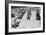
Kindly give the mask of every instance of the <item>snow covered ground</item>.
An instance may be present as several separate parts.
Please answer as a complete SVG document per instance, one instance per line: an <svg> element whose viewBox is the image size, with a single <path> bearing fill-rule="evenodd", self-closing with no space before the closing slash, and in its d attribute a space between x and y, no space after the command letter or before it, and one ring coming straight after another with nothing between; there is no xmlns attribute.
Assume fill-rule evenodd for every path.
<svg viewBox="0 0 46 35"><path fill-rule="evenodd" d="M15 21L22 21L18 24L20 25L15 29L19 29L28 28L36 28L40 27L41 21L40 20L36 20L36 9L39 9L37 8L32 8L31 13L31 15L30 20L27 20L27 15L28 11L25 12L22 18L23 19L18 19ZM14 13L16 15L19 13L16 11L19 11L19 9L15 10L14 8L12 11L12 13ZM15 24L14 21L16 17L15 15L15 18L12 18L11 22L13 26ZM27 8L27 10L28 10L28 9Z"/></svg>

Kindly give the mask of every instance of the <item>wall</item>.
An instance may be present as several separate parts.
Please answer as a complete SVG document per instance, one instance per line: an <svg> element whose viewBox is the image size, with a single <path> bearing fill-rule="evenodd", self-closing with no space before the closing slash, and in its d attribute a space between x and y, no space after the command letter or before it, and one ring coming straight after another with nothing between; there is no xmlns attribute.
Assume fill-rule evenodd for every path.
<svg viewBox="0 0 46 35"><path fill-rule="evenodd" d="M0 35L4 35L4 32L5 32L5 21L4 20L5 20L5 0L0 0ZM17 0L17 1L30 1L30 2L45 2L45 11L46 11L46 0ZM45 30L45 33L20 34L20 35L46 35L46 30ZM46 15L46 12L45 12L45 15ZM46 16L45 17L46 18ZM46 21L46 19L45 20ZM46 22L45 22L46 23ZM46 24L45 25L46 25Z"/></svg>

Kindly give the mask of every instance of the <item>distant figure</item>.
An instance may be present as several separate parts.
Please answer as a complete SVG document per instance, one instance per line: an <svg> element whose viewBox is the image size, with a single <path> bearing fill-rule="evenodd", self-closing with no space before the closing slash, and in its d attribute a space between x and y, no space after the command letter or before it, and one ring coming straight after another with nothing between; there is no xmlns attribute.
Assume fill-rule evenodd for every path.
<svg viewBox="0 0 46 35"><path fill-rule="evenodd" d="M27 20L30 20L31 15L31 11L30 10L32 9L29 9L27 15Z"/></svg>
<svg viewBox="0 0 46 35"><path fill-rule="evenodd" d="M36 20L40 20L40 14L38 9L35 11L37 12L36 16Z"/></svg>
<svg viewBox="0 0 46 35"><path fill-rule="evenodd" d="M11 18L15 18L15 14L12 13L11 16Z"/></svg>
<svg viewBox="0 0 46 35"><path fill-rule="evenodd" d="M14 21L14 24L12 26L13 28L17 28L18 27L20 22L21 22L17 17Z"/></svg>

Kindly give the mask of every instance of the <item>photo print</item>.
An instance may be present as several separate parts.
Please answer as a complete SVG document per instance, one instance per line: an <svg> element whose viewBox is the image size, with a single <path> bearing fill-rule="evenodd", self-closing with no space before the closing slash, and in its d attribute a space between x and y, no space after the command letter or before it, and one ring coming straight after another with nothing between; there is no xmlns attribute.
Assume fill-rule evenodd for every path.
<svg viewBox="0 0 46 35"><path fill-rule="evenodd" d="M9 15L8 20L8 32L10 33L14 33L19 32L17 33L24 32L35 32L35 31L39 32L43 32L44 30L43 29L44 25L43 27L44 23L43 21L44 19L44 14L43 10L44 12L43 7L44 9L43 5L44 3L40 5L40 3L36 4L38 3L34 4L36 3L32 4L27 3L29 4L25 3L26 4L22 3L9 3L9 6L8 11L9 9L8 13L9 11L8 17ZM32 3L33 3L33 2L32 1Z"/></svg>
<svg viewBox="0 0 46 35"><path fill-rule="evenodd" d="M26 28L39 28L41 24L41 22L40 17L41 19L40 14L40 9L42 8L38 7L27 7L15 6L11 6L11 24L12 28L16 28L17 29L18 28L19 29L23 28L21 29ZM36 25L37 25L37 26L36 27Z"/></svg>

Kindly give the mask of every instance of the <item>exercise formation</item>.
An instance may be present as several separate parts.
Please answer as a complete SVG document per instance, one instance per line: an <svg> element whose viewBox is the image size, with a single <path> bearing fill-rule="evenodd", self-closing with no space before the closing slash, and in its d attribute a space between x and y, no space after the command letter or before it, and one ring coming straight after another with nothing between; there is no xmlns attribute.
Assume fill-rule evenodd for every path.
<svg viewBox="0 0 46 35"><path fill-rule="evenodd" d="M11 9L12 9L11 12L11 21L12 25L11 23L12 28L33 28L40 27L40 17L41 19L40 14L40 7L16 7L12 6Z"/></svg>

